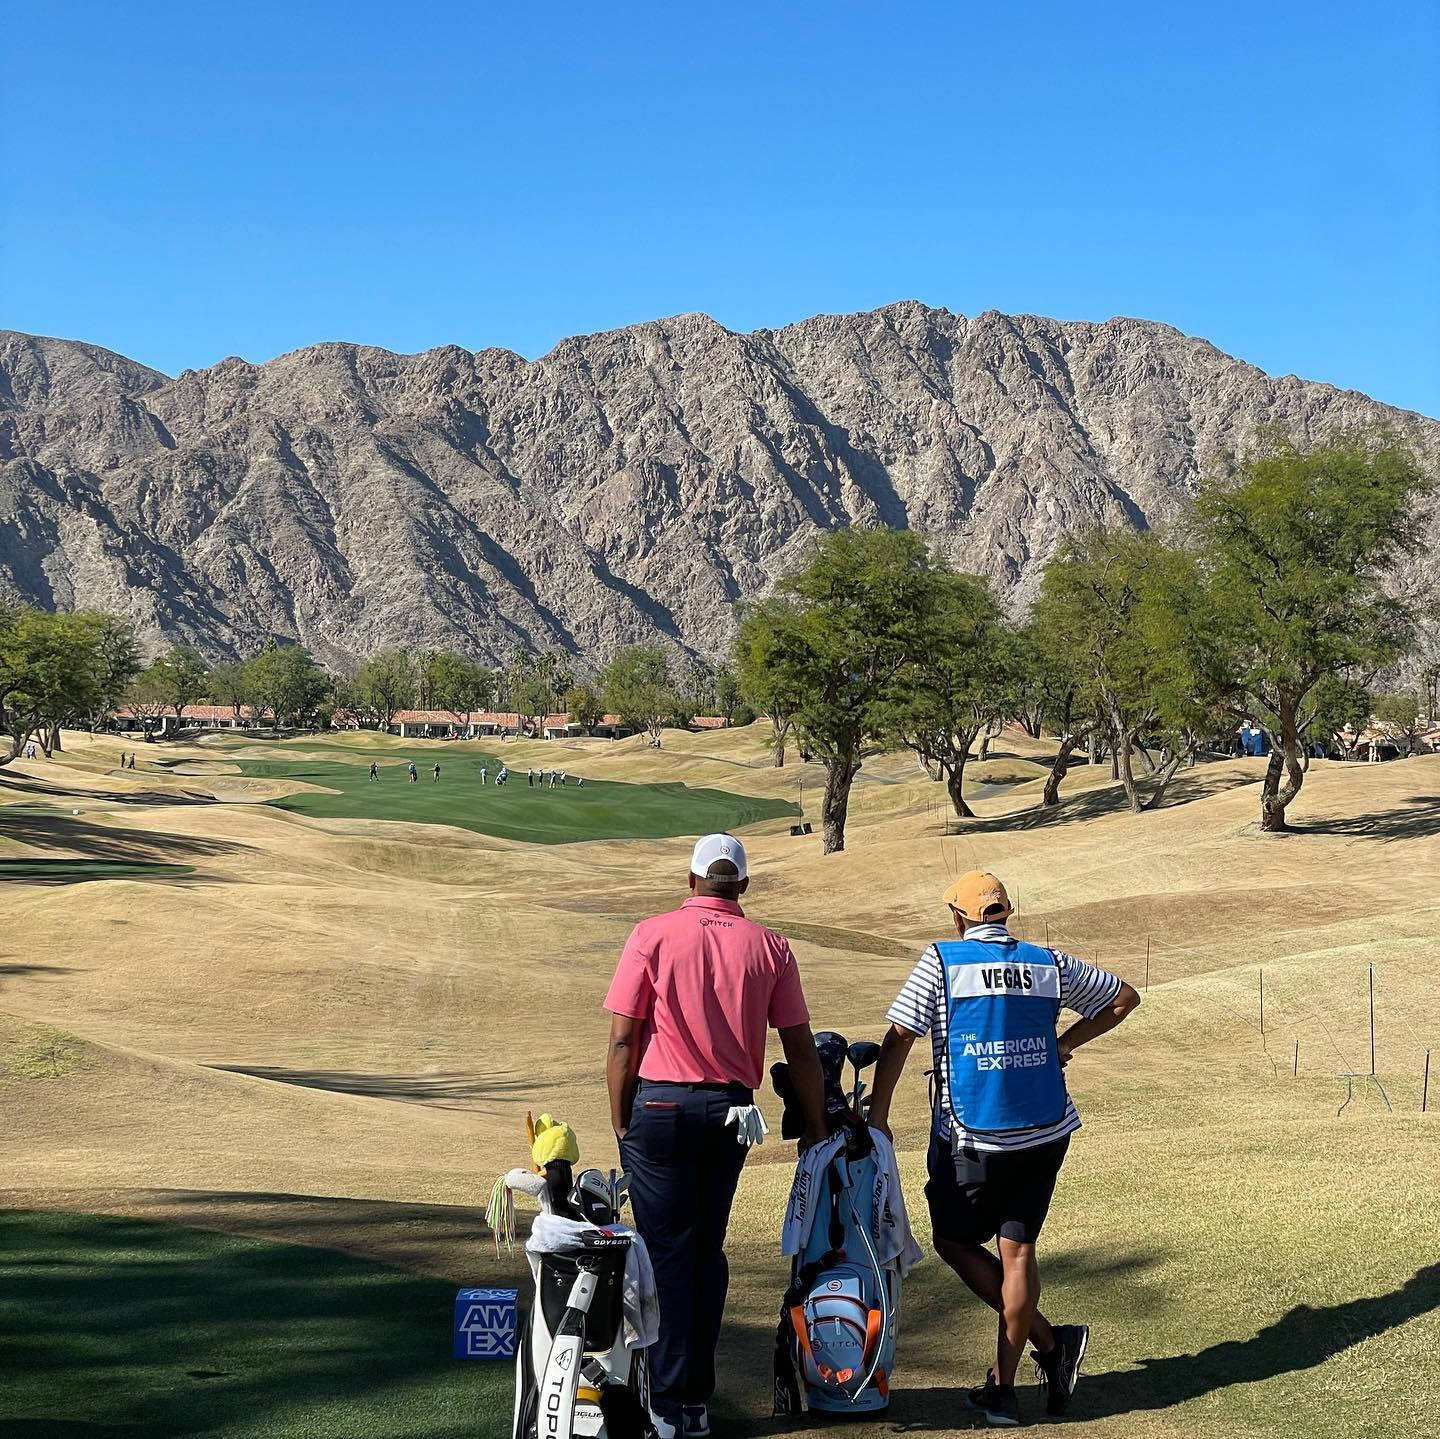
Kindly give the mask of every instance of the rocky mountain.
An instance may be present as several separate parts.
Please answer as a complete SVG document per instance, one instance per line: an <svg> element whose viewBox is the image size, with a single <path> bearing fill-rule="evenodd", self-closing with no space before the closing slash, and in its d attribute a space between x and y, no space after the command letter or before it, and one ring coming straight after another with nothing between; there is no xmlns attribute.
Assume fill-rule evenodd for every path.
<svg viewBox="0 0 1440 1439"><path fill-rule="evenodd" d="M150 647L185 638L216 657L252 652L270 634L297 639L334 664L390 643L450 645L496 661L522 643L602 658L625 642L656 640L715 657L732 635L734 601L766 592L820 530L875 521L919 529L959 566L988 575L1018 608L1032 595L1042 563L1064 535L1105 517L1151 526L1173 517L1216 452L1245 445L1264 424L1310 440L1337 426L1389 421L1440 454L1440 423L1391 409L1358 393L1262 372L1168 326L1128 318L1093 324L989 313L973 318L903 302L867 314L817 317L782 329L736 334L700 314L566 340L534 363L506 351L445 347L408 357L353 344L321 343L257 366L236 358L172 379L94 346L0 331L0 590L49 607L98 606L132 616Z"/></svg>

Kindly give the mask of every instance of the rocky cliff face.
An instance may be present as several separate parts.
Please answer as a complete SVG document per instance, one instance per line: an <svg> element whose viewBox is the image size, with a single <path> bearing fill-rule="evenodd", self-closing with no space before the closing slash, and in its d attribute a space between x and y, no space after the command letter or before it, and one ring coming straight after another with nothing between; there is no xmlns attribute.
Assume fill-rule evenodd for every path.
<svg viewBox="0 0 1440 1439"><path fill-rule="evenodd" d="M697 314L565 341L533 364L509 352L442 348L410 357L350 344L319 344L258 366L234 359L171 379L96 347L0 331L0 590L49 607L96 606L131 615L151 647L186 638L214 657L252 652L269 634L298 639L335 664L389 643L449 645L495 661L521 645L568 648L599 661L623 643L657 640L716 657L732 635L734 601L764 594L820 530L873 521L917 528L960 567L988 575L1017 607L1032 595L1043 562L1063 536L1103 518L1153 526L1176 514L1214 454L1246 444L1263 424L1312 440L1336 426L1392 422L1440 454L1440 423L1393 410L1357 393L1262 372L1163 325L1121 318L1097 325L988 313L972 319L906 302L866 314L818 317L781 330L736 334Z"/></svg>

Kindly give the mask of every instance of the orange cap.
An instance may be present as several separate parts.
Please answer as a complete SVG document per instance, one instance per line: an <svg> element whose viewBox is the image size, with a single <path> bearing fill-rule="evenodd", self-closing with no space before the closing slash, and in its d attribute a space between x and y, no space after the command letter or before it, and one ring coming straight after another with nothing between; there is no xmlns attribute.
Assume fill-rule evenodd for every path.
<svg viewBox="0 0 1440 1439"><path fill-rule="evenodd" d="M1005 887L995 875L984 871L971 871L955 881L944 892L944 902L971 922L998 921L1010 916L1012 909Z"/></svg>

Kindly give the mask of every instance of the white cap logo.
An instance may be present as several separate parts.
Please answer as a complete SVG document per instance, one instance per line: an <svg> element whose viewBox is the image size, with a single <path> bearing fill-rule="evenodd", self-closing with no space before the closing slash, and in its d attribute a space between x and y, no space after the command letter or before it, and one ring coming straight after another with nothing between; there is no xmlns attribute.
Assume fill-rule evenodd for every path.
<svg viewBox="0 0 1440 1439"><path fill-rule="evenodd" d="M691 873L701 878L708 877L711 865L719 861L728 861L736 867L739 879L745 879L748 875L745 851L740 841L732 835L720 833L700 837L694 848L690 867Z"/></svg>

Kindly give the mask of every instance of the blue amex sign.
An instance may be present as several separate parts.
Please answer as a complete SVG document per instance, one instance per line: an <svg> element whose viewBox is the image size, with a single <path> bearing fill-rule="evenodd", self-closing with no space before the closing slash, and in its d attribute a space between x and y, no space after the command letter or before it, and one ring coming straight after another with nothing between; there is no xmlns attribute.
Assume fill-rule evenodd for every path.
<svg viewBox="0 0 1440 1439"><path fill-rule="evenodd" d="M514 1358L517 1322L517 1290L505 1288L472 1288L459 1290L455 1299L453 1357L457 1359L510 1359Z"/></svg>

